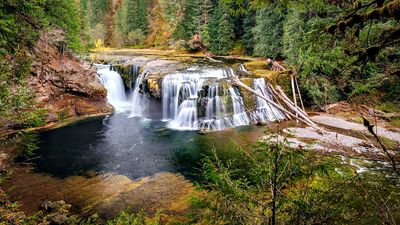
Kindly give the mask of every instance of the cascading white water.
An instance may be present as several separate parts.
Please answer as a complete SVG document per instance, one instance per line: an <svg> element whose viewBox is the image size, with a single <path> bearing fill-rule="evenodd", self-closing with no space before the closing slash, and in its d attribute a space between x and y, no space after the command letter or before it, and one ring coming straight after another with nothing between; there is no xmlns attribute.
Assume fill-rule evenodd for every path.
<svg viewBox="0 0 400 225"><path fill-rule="evenodd" d="M249 115L252 115L252 122L266 122L285 119L284 115L276 108L267 103L264 99L257 97L256 109L251 112L247 112L242 98L237 88L232 86L228 77L233 74L233 69L217 68L208 68L197 66L186 70L168 75L163 79L162 86L162 96L163 120L168 122L168 127L181 130L196 130L217 131L232 127L250 125L250 120ZM125 88L121 77L112 66L96 65L100 79L107 90L107 100L113 105L117 112L130 112L130 117L143 117L150 106L150 99L145 92L146 78L147 72L141 73L136 79L134 88L131 94L132 99L127 97L125 93ZM272 96L263 78L253 80L253 86L256 91L272 100ZM138 68L130 70L130 75L138 73L139 69Z"/></svg>
<svg viewBox="0 0 400 225"><path fill-rule="evenodd" d="M98 70L97 72L99 76L102 83L106 89L107 91L107 99L110 104L114 107L117 112L121 112L126 111L129 106L126 96L123 81L119 73L111 70L111 66L97 65L95 66L99 69Z"/></svg>
<svg viewBox="0 0 400 225"><path fill-rule="evenodd" d="M233 118L233 122L234 126L239 126L248 125L250 122L248 115L245 110L244 103L242 98L233 87L229 87L229 91L231 95L234 113Z"/></svg>
<svg viewBox="0 0 400 225"><path fill-rule="evenodd" d="M285 117L280 110L270 104L265 100L259 97L257 97L256 104L257 108L255 112L254 113L257 120L262 122L266 122L279 120L283 120ZM272 100L273 100L272 96L269 89L266 85L265 81L263 78L253 79L253 89L262 95Z"/></svg>
<svg viewBox="0 0 400 225"><path fill-rule="evenodd" d="M174 129L189 130L195 130L199 129L216 131L236 126L249 125L249 120L243 106L243 100L231 86L227 80L228 72L224 69L202 69L197 67L195 68L190 68L185 71L168 75L164 78L162 86L163 92L163 117L165 121L169 121L169 127Z"/></svg>
<svg viewBox="0 0 400 225"><path fill-rule="evenodd" d="M199 128L205 130L222 130L228 127L233 127L232 120L229 116L227 112L227 107L223 100L223 96L227 95L226 91L222 86L221 88L219 82L214 84L210 85L208 89L207 102L205 119L199 124Z"/></svg>
<svg viewBox="0 0 400 225"><path fill-rule="evenodd" d="M130 117L140 117L144 116L144 111L148 108L149 104L149 100L147 96L143 91L142 85L144 84L144 79L147 74L146 72L141 73L136 80L135 87L132 94L132 101L131 112Z"/></svg>

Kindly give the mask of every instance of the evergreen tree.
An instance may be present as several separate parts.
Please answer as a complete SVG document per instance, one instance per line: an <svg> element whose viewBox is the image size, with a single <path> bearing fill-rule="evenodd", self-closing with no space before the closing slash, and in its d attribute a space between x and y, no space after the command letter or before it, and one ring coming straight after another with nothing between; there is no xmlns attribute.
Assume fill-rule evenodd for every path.
<svg viewBox="0 0 400 225"><path fill-rule="evenodd" d="M185 0L184 10L183 15L177 25L176 29L174 33L174 37L179 40L179 39L188 41L195 33L199 33L198 24L199 11L197 10L198 4L198 0Z"/></svg>
<svg viewBox="0 0 400 225"><path fill-rule="evenodd" d="M89 26L90 28L94 28L97 24L104 24L104 19L110 7L110 0L87 0L88 2L87 6L88 8Z"/></svg>
<svg viewBox="0 0 400 225"><path fill-rule="evenodd" d="M80 18L78 14L78 6L76 1L63 0L47 0L45 6L45 12L51 25L55 25L60 27L66 31L67 41L68 47L74 50L78 50L82 47L81 43L80 36L81 27Z"/></svg>
<svg viewBox="0 0 400 225"><path fill-rule="evenodd" d="M149 23L147 14L148 14L149 3L148 0L125 0L121 7L120 13L117 14L117 21L119 20L118 24L119 30L123 33L125 37L134 35L133 32L137 33L138 32L144 35L148 34L148 23Z"/></svg>
<svg viewBox="0 0 400 225"><path fill-rule="evenodd" d="M255 12L253 11L249 11L245 16L243 22L242 29L243 27L243 33L242 40L243 46L246 52L246 54L251 55L253 55L254 47L254 42L253 29L255 25Z"/></svg>
<svg viewBox="0 0 400 225"><path fill-rule="evenodd" d="M268 6L270 7L265 7L257 11L256 20L256 25L253 29L254 41L254 55L263 57L282 58L283 44L282 40L283 34L283 27L285 19L286 10L281 7L277 6Z"/></svg>
<svg viewBox="0 0 400 225"><path fill-rule="evenodd" d="M7 53L14 53L19 46L33 45L38 37L39 29L46 26L47 22L42 6L42 1L38 0L18 0L10 1L0 1L0 55ZM25 16L29 14L29 17Z"/></svg>
<svg viewBox="0 0 400 225"><path fill-rule="evenodd" d="M228 53L229 50L231 50L234 44L234 28L229 14L224 8L221 4L219 4L212 15L211 20L209 24L210 44L210 50L214 53L223 55Z"/></svg>
<svg viewBox="0 0 400 225"><path fill-rule="evenodd" d="M91 40L89 32L90 28L89 27L88 6L88 0L80 0L79 2L78 9L79 7L80 26L80 34L81 42L84 46L88 46L89 45Z"/></svg>
<svg viewBox="0 0 400 225"><path fill-rule="evenodd" d="M213 4L211 0L200 0L200 4L199 8L198 17L197 23L198 23L197 27L205 45L209 47L210 39L208 25L210 23L212 11L213 9Z"/></svg>

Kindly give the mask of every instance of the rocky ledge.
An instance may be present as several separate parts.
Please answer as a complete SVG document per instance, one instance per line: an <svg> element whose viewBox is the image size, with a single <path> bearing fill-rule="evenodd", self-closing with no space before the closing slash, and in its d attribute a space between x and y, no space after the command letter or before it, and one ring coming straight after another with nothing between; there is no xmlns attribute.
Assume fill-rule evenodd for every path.
<svg viewBox="0 0 400 225"><path fill-rule="evenodd" d="M35 92L35 99L39 107L47 108L46 122L51 122L73 117L109 113L113 111L112 107L107 103L106 96L106 90L102 85L96 74L96 70L86 68L82 62L72 54L65 50L65 44L63 32L57 30L49 33L42 34L32 53L32 71L29 83Z"/></svg>

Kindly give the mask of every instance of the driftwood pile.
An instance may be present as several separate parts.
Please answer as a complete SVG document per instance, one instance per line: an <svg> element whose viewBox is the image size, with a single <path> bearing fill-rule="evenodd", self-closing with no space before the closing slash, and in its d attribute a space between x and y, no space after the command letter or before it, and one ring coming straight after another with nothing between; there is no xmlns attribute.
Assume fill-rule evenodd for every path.
<svg viewBox="0 0 400 225"><path fill-rule="evenodd" d="M260 93L256 91L242 82L234 73L231 73L232 84L236 86L240 87L253 94L263 99L273 106L280 110L285 114L288 119L295 119L304 123L309 126L314 128L320 131L324 130L311 120L306 112L305 112L303 103L297 81L293 75L291 75L292 86L293 96L294 101L290 100L279 85L274 88L271 84L267 83L268 87L271 91L273 97L275 101L274 101ZM244 65L239 65L239 71L249 74L249 71L245 69ZM297 103L297 96L298 94L301 104L301 109ZM279 68L283 68L283 67L279 65Z"/></svg>

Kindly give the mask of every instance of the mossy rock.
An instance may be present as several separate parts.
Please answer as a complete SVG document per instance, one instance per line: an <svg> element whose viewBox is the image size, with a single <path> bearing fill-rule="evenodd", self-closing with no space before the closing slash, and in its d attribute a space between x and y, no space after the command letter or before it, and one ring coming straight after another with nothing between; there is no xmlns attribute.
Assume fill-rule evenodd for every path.
<svg viewBox="0 0 400 225"><path fill-rule="evenodd" d="M133 88L131 86L131 76L130 78L131 66L129 65L113 65L113 66L117 71L120 75L124 83L125 87L129 88Z"/></svg>
<svg viewBox="0 0 400 225"><path fill-rule="evenodd" d="M148 79L147 82L147 86L149 89L151 95L157 98L161 98L161 90L160 86L161 87L158 83L156 79Z"/></svg>
<svg viewBox="0 0 400 225"><path fill-rule="evenodd" d="M245 67L251 72L258 70L268 70L268 69L267 65L265 61L252 61L244 63Z"/></svg>
<svg viewBox="0 0 400 225"><path fill-rule="evenodd" d="M282 72L277 71L265 70L255 70L251 72L253 73L253 75L258 78L267 78L268 80L272 80L276 78L278 75L282 73Z"/></svg>
<svg viewBox="0 0 400 225"><path fill-rule="evenodd" d="M240 87L239 90L243 99L244 104L247 109L251 110L255 110L256 108L256 96L255 96L249 92L244 89ZM253 78L241 78L240 80L246 85L250 87L253 87Z"/></svg>

